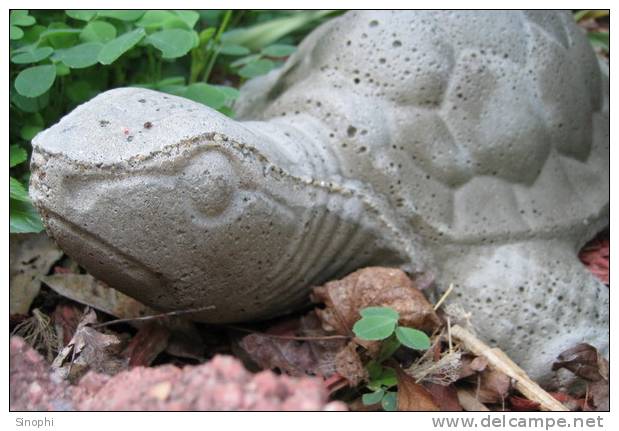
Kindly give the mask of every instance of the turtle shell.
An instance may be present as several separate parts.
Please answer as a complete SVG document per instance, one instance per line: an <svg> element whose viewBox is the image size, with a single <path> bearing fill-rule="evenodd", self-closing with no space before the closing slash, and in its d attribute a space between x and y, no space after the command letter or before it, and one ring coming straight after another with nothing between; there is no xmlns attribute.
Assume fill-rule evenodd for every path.
<svg viewBox="0 0 619 431"><path fill-rule="evenodd" d="M580 243L608 222L609 202L609 163L608 78L586 38L567 11L357 11L331 21L308 37L282 70L248 84L237 107L240 118L286 122L315 135L316 124L307 120L308 115L319 120L322 133L317 140L330 150L340 169L333 175L363 183L377 199L387 200L428 242L471 243L521 239L537 235L569 237Z"/></svg>

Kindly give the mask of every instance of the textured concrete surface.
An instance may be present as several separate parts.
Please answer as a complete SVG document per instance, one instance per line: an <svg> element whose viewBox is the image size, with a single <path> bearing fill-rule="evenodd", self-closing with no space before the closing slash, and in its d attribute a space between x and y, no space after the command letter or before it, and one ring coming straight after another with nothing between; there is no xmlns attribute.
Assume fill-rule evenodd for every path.
<svg viewBox="0 0 619 431"><path fill-rule="evenodd" d="M115 89L96 97L35 138L30 191L50 233L64 249L95 276L154 307L173 310L212 304L217 308L198 317L211 321L234 321L261 318L290 311L306 300L309 287L368 265L398 266L412 272L433 272L442 291L452 282L457 286L453 298L470 311L482 337L501 346L534 377L547 377L554 356L577 342L586 341L605 351L608 345L608 290L590 275L575 258L580 245L609 223L608 75L568 12L501 12L364 11L347 13L312 32L281 69L246 84L237 108L238 122L194 102L142 89Z"/></svg>

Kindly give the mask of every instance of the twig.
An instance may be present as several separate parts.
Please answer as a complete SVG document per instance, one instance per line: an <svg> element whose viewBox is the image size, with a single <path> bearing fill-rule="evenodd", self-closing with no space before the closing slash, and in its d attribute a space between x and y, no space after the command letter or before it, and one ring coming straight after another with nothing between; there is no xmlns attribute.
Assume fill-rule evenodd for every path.
<svg viewBox="0 0 619 431"><path fill-rule="evenodd" d="M489 411L489 409L474 396L469 389L463 388L457 388L457 393L458 401L465 411Z"/></svg>
<svg viewBox="0 0 619 431"><path fill-rule="evenodd" d="M437 303L435 304L434 308L435 312L442 304L451 293L454 288L454 284L452 283L451 283L448 288L443 294Z"/></svg>
<svg viewBox="0 0 619 431"><path fill-rule="evenodd" d="M447 325L448 339L449 353L452 353L453 351L453 346L451 329L451 325L450 316L447 316Z"/></svg>
<svg viewBox="0 0 619 431"><path fill-rule="evenodd" d="M154 315L143 316L139 317L131 318L117 319L92 325L90 327L97 328L107 326L120 323L126 323L140 321L145 321L170 317L173 317L188 314L204 311L210 310L216 307L212 305L201 307L198 308L181 310L162 313Z"/></svg>
<svg viewBox="0 0 619 431"><path fill-rule="evenodd" d="M501 350L497 348L491 348L476 337L471 333L458 325L454 325L451 329L452 335L462 341L463 347L478 356L483 356L488 362L489 366L508 375L514 382L514 387L528 399L539 403L542 410L549 411L570 411L565 406L545 391L536 383L530 379L526 373Z"/></svg>

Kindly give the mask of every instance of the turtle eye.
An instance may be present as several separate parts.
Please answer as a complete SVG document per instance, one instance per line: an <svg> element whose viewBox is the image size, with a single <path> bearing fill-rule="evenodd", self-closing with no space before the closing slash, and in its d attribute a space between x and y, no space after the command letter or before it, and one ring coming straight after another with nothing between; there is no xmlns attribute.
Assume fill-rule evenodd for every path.
<svg viewBox="0 0 619 431"><path fill-rule="evenodd" d="M178 186L191 197L194 205L200 213L208 217L216 217L222 214L233 205L237 191L237 175L232 165L226 156L219 151L211 150L195 157L179 177Z"/></svg>

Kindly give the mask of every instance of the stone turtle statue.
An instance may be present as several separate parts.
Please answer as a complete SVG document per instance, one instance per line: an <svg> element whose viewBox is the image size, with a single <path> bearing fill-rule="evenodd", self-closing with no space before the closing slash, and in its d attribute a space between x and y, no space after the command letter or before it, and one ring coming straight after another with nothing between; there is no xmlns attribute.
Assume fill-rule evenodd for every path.
<svg viewBox="0 0 619 431"><path fill-rule="evenodd" d="M482 338L499 345L534 378L548 378L555 355L581 341L593 344L605 354L608 344L608 289L589 274L577 259L578 248L609 223L609 156L608 73L569 14L560 12L352 11L325 24L311 33L281 69L247 83L237 106L238 121L192 101L144 89L124 88L108 91L82 105L33 140L31 194L49 232L61 247L96 277L151 306L168 311L214 305L196 318L211 322L229 322L266 318L292 311L307 301L309 288L368 265L396 266L415 273L433 274L439 291L454 283L452 299L463 304Z"/></svg>

